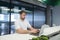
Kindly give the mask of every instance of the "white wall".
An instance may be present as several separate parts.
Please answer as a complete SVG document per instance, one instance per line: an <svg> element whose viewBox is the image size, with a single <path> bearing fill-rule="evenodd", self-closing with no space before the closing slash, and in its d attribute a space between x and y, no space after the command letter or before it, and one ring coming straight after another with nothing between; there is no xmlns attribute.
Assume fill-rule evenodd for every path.
<svg viewBox="0 0 60 40"><path fill-rule="evenodd" d="M53 24L60 25L60 5L56 6L55 6L53 10Z"/></svg>

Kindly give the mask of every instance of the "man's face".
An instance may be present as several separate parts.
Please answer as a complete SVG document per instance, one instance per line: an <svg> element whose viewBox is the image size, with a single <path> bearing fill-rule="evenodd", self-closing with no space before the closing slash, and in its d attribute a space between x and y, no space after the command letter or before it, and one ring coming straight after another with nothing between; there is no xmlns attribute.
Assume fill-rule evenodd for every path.
<svg viewBox="0 0 60 40"><path fill-rule="evenodd" d="M20 14L21 19L24 20L26 16L26 13L21 13L23 14Z"/></svg>

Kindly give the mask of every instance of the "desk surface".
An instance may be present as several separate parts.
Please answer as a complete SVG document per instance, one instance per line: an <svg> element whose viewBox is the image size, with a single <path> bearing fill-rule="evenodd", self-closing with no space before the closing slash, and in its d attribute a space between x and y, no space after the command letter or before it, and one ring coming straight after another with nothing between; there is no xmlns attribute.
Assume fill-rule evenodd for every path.
<svg viewBox="0 0 60 40"><path fill-rule="evenodd" d="M7 35L1 36L0 35L0 40L28 40L33 38L31 37L35 37L37 36L33 36L28 34L20 34L16 33L14 34Z"/></svg>
<svg viewBox="0 0 60 40"><path fill-rule="evenodd" d="M32 37L36 37L37 36L33 36L28 34L19 34L15 33L15 34L6 35L2 36L0 36L0 40L28 40L32 38ZM60 40L60 34L59 34L55 36L50 38L49 40Z"/></svg>
<svg viewBox="0 0 60 40"><path fill-rule="evenodd" d="M18 34L18 33L15 33L16 34L4 35L4 36L0 36L0 40L29 40L29 39L32 39L32 37L37 37L29 34ZM55 33L56 31L60 31L60 27L52 27L52 28L46 28L46 29L45 28L43 34L46 35L48 34L48 35L52 33ZM53 37L50 40L53 40L53 39L56 40L60 38L60 35L58 35L57 37ZM57 38L57 39L54 38ZM47 30L49 30L47 31ZM59 38L58 38L59 37Z"/></svg>

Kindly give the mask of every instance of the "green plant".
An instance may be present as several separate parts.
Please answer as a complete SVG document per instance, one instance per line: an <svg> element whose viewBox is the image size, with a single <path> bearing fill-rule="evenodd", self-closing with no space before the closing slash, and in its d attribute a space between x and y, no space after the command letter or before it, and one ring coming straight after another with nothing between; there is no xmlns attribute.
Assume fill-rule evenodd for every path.
<svg viewBox="0 0 60 40"><path fill-rule="evenodd" d="M48 38L46 37L40 37L40 39L38 40L48 40Z"/></svg>
<svg viewBox="0 0 60 40"><path fill-rule="evenodd" d="M49 39L48 36L42 35L40 37L32 38L32 40L48 40Z"/></svg>
<svg viewBox="0 0 60 40"><path fill-rule="evenodd" d="M39 40L39 38L32 38L32 40Z"/></svg>
<svg viewBox="0 0 60 40"><path fill-rule="evenodd" d="M43 37L50 38L48 36L42 35L40 36Z"/></svg>
<svg viewBox="0 0 60 40"><path fill-rule="evenodd" d="M60 0L44 0L46 1L42 0L43 2L44 3L51 6L55 6L60 4Z"/></svg>

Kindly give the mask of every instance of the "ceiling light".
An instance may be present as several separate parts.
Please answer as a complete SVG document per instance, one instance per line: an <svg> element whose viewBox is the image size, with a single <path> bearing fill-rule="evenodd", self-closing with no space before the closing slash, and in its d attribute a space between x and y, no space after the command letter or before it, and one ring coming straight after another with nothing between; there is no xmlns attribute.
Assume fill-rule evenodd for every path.
<svg viewBox="0 0 60 40"><path fill-rule="evenodd" d="M5 11L11 10L6 7L0 7L2 10L7 10Z"/></svg>
<svg viewBox="0 0 60 40"><path fill-rule="evenodd" d="M41 2L47 1L45 0L37 0Z"/></svg>

